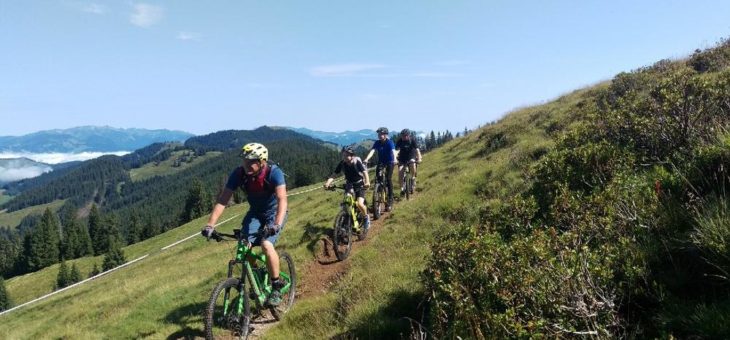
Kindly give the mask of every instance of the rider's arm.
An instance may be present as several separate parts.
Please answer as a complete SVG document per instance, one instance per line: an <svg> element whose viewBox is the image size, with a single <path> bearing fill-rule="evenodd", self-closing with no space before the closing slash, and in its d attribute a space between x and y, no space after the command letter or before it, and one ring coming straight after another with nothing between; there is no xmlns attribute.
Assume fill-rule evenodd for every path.
<svg viewBox="0 0 730 340"><path fill-rule="evenodd" d="M375 151L375 149L371 149L365 159L364 161L366 164L373 155Z"/></svg>
<svg viewBox="0 0 730 340"><path fill-rule="evenodd" d="M422 157L421 152L419 148L416 148L417 158L417 162L421 163L420 162L422 161Z"/></svg>
<svg viewBox="0 0 730 340"><path fill-rule="evenodd" d="M395 145L392 140L388 140L389 144L389 146L391 149L392 154L393 158L392 160L392 164L396 164L397 160L396 155Z"/></svg>
<svg viewBox="0 0 730 340"><path fill-rule="evenodd" d="M233 191L225 187L223 191L219 196L214 207L212 212L206 225L214 228L217 221L223 212L231 197L233 193Z"/></svg>
<svg viewBox="0 0 730 340"><path fill-rule="evenodd" d="M364 184L366 187L371 185L370 184L370 183L368 171L367 170L362 172L364 180Z"/></svg>
<svg viewBox="0 0 730 340"><path fill-rule="evenodd" d="M286 185L280 185L275 188L275 193L278 203L278 207L274 223L280 226L284 222L284 218L286 214L288 207L288 201L286 191Z"/></svg>

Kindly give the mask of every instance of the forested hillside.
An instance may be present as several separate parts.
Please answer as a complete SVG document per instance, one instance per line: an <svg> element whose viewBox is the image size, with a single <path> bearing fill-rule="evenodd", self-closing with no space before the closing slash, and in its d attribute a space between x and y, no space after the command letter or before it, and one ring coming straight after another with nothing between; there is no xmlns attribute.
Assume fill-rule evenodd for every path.
<svg viewBox="0 0 730 340"><path fill-rule="evenodd" d="M51 173L26 181L26 185L12 187L23 191L2 207L11 211L65 199L57 215L63 240L67 240L65 226L79 224L88 225L88 236L93 244L93 254L100 255L112 250L108 237L112 237L122 245L135 243L180 225L207 213L231 172L241 162L238 156L241 145L253 141L265 140L273 162L277 162L286 173L288 186L292 188L320 181L339 157L333 149L323 146L321 142L288 130L276 130L263 127L253 131L244 131L232 134L224 133L203 141L214 141L212 146L199 141L194 144L207 150L225 151L220 155L178 171L161 171L161 175L132 182L129 174L131 169L150 163L157 163L170 157L176 150L188 150L189 154L201 155L206 152L199 149L194 151L176 143L157 143L123 156L105 156L85 162L67 171ZM16 231L7 231L4 236L0 235L0 257L2 274L7 277L39 269L37 265L29 262L31 250L27 241L42 222L38 215L30 215L23 220ZM61 251L53 264L63 259L71 259L90 254L82 251ZM95 233L87 216L90 211L98 213L99 233ZM239 146L231 149L219 147L216 143ZM59 243L58 247L73 248L77 246ZM234 199L239 203L243 198L237 194ZM233 138L226 142L221 141L226 138Z"/></svg>

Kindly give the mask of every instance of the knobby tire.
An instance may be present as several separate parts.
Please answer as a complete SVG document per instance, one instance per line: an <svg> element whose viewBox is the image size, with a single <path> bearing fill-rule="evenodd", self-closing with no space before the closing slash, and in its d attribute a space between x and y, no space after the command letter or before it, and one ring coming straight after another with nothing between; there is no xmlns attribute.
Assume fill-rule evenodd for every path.
<svg viewBox="0 0 730 340"><path fill-rule="evenodd" d="M277 307L270 307L271 315L278 321L280 321L282 315L286 313L292 306L294 302L296 293L296 273L293 260L286 252L282 252L279 256L280 262L280 272L284 272L289 276L290 286L289 290L282 295L282 301Z"/></svg>
<svg viewBox="0 0 730 340"><path fill-rule="evenodd" d="M246 339L249 333L251 320L250 305L249 299L242 281L237 278L229 278L217 284L212 293L205 312L205 333L206 339L210 340L214 339L214 327L228 330L238 335L238 339ZM237 299L243 299L243 310L241 314L237 314L236 307L236 303ZM227 299L228 303L228 314L224 316L224 304Z"/></svg>
<svg viewBox="0 0 730 340"><path fill-rule="evenodd" d="M341 261L347 258L352 247L352 221L347 211L341 210L336 217L334 225L333 238L333 242L336 258Z"/></svg>

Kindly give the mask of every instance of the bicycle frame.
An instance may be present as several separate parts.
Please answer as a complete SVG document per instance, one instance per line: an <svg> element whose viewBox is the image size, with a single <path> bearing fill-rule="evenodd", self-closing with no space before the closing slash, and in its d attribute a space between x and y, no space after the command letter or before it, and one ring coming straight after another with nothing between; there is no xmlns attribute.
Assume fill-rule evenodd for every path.
<svg viewBox="0 0 730 340"><path fill-rule="evenodd" d="M242 282L250 282L250 288L255 296L255 301L258 306L263 306L266 300L267 296L271 293L272 287L269 281L269 274L266 265L266 255L255 252L248 240L242 238L240 230L234 229L234 235L238 240L235 258L229 261L228 268L227 278L232 278L234 269L237 264L241 264L243 268L240 278ZM291 279L288 274L282 271L279 277L284 280L285 284L280 291L287 294L291 286ZM238 311L241 312L243 305L239 302ZM256 263L258 267L254 268L250 262ZM228 310L228 306L224 306L225 314ZM254 269L263 269L261 272ZM221 234L230 237L231 235ZM228 298L226 295L226 305Z"/></svg>
<svg viewBox="0 0 730 340"><path fill-rule="evenodd" d="M342 210L346 212L353 222L353 228L357 230L360 228L360 223L358 220L358 209L356 206L356 200L351 188L349 191L345 186L336 186L332 188L340 189L344 191L343 200L340 204ZM367 202L363 203L367 206Z"/></svg>

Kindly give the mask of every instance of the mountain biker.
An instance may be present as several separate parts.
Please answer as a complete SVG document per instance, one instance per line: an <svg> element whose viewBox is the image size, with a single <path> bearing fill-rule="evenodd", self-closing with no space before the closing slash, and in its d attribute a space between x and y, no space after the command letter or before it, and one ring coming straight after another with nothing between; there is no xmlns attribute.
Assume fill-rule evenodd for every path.
<svg viewBox="0 0 730 340"><path fill-rule="evenodd" d="M401 196L404 196L406 189L404 185L404 177L406 166L408 166L414 181L416 180L416 168L415 163L420 163L422 159L422 156L416 140L412 135L411 131L407 129L403 129L401 132L401 136L395 146L396 151L399 176L399 182L401 189Z"/></svg>
<svg viewBox="0 0 730 340"><path fill-rule="evenodd" d="M389 139L389 133L387 127L381 127L376 130L378 136L378 140L373 145L364 162L367 163L377 149L378 155L378 164L376 168L376 173L381 167L385 167L385 183L388 193L388 201L386 207L386 211L390 211L392 208L393 198L392 177L393 169L395 162L395 146L392 140Z"/></svg>
<svg viewBox="0 0 730 340"><path fill-rule="evenodd" d="M282 300L280 289L285 285L284 281L279 279L279 257L274 246L287 220L288 214L288 206L286 186L283 171L277 166L267 164L268 158L268 150L264 145L257 143L248 143L242 147L240 155L242 159L242 166L236 168L230 175L224 189L218 198L208 221L201 234L209 239L214 233L214 227L234 192L238 187L247 194L247 200L250 207L243 219L241 233L254 246L260 245L266 257L267 266L272 282L272 292L267 300L268 305L277 306Z"/></svg>
<svg viewBox="0 0 730 340"><path fill-rule="evenodd" d="M365 203L365 191L370 185L368 171L361 159L355 156L354 150L351 147L347 146L342 148L341 152L343 159L329 176L324 185L325 188L329 188L333 181L335 175L344 172L346 183L346 188L355 190L356 204L365 218L364 228L367 229L370 227L370 220Z"/></svg>

